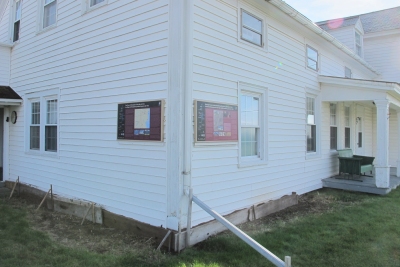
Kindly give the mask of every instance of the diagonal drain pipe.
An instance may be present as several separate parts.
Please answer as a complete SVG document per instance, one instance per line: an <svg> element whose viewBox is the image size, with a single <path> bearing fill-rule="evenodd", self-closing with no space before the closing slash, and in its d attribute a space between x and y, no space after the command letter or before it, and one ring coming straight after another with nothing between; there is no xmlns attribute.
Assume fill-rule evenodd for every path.
<svg viewBox="0 0 400 267"><path fill-rule="evenodd" d="M257 242L234 225L227 220L222 216L213 210L203 202L193 195L193 189L190 187L189 194L188 219L187 222L186 245L188 248L190 244L191 226L192 201L202 208L205 211L226 227L233 233L245 242L275 265L275 266L280 267L291 267L291 257L285 255L285 262L280 259L275 255Z"/></svg>

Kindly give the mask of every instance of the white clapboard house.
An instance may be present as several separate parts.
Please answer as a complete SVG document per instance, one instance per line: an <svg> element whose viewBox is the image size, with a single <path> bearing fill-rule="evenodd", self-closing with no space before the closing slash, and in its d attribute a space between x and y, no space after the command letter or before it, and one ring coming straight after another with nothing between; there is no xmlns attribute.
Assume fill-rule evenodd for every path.
<svg viewBox="0 0 400 267"><path fill-rule="evenodd" d="M196 196L219 213L226 215L253 207L294 193L301 194L323 187L323 179L338 175L338 149L351 148L354 154L375 156L373 188L389 190L391 181L400 175L400 7L353 17L315 24L281 0L1 0L0 5L0 106L1 164L4 180L13 182L19 177L22 183L47 192L50 184L57 195L94 202L108 211L155 227L177 231L185 228L188 202L187 192L191 187ZM196 226L213 219L194 204L191 226Z"/></svg>

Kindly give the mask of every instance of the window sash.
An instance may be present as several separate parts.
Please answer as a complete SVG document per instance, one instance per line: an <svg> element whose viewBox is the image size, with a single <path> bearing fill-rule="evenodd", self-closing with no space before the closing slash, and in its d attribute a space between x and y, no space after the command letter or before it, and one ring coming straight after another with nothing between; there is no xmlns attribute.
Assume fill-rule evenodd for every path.
<svg viewBox="0 0 400 267"><path fill-rule="evenodd" d="M345 148L350 148L351 129L349 127L345 127Z"/></svg>
<svg viewBox="0 0 400 267"><path fill-rule="evenodd" d="M332 104L331 102L330 107L330 125L332 126L336 126L337 124L336 108L336 104Z"/></svg>
<svg viewBox="0 0 400 267"><path fill-rule="evenodd" d="M336 150L337 148L337 127L333 126L331 126L330 129L330 149L332 150Z"/></svg>
<svg viewBox="0 0 400 267"><path fill-rule="evenodd" d="M314 70L318 70L318 51L309 46L307 46L307 67L308 67Z"/></svg>
<svg viewBox="0 0 400 267"><path fill-rule="evenodd" d="M263 32L263 21L255 16L249 13L244 10L242 10L241 33L241 38L252 43L257 45L262 46Z"/></svg>
<svg viewBox="0 0 400 267"><path fill-rule="evenodd" d="M316 125L307 125L307 152L316 152Z"/></svg>
<svg viewBox="0 0 400 267"><path fill-rule="evenodd" d="M260 100L260 96L251 94L241 94L241 104L240 108L241 112L241 157L260 157Z"/></svg>
<svg viewBox="0 0 400 267"><path fill-rule="evenodd" d="M57 0L45 0L43 8L43 28L45 28L50 26L56 23L56 14L57 4Z"/></svg>
<svg viewBox="0 0 400 267"><path fill-rule="evenodd" d="M350 127L350 107L345 107L345 113L344 117L345 125L346 127Z"/></svg>

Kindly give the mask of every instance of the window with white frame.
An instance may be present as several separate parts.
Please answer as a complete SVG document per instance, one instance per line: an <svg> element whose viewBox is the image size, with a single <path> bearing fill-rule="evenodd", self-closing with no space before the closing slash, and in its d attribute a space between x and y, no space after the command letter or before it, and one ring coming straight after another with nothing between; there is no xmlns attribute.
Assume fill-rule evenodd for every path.
<svg viewBox="0 0 400 267"><path fill-rule="evenodd" d="M352 72L350 68L346 67L345 68L345 78L352 78Z"/></svg>
<svg viewBox="0 0 400 267"><path fill-rule="evenodd" d="M336 115L337 109L337 105L332 103L330 105L330 149L332 150L336 150L337 148L337 139L338 141L337 132L337 113Z"/></svg>
<svg viewBox="0 0 400 267"><path fill-rule="evenodd" d="M318 51L315 49L307 45L306 49L307 59L307 67L316 71L318 71Z"/></svg>
<svg viewBox="0 0 400 267"><path fill-rule="evenodd" d="M43 5L42 16L43 22L42 27L43 29L53 25L55 25L56 21L57 13L57 0L43 0Z"/></svg>
<svg viewBox="0 0 400 267"><path fill-rule="evenodd" d="M12 36L13 42L15 42L19 40L20 30L21 13L22 9L22 0L18 0L14 2L14 6L13 23L13 38Z"/></svg>
<svg viewBox="0 0 400 267"><path fill-rule="evenodd" d="M356 31L355 34L355 39L356 51L357 55L361 57L362 55L362 41L361 34Z"/></svg>
<svg viewBox="0 0 400 267"><path fill-rule="evenodd" d="M242 95L240 96L241 124L241 157L260 157L260 96L249 92L242 92Z"/></svg>
<svg viewBox="0 0 400 267"><path fill-rule="evenodd" d="M262 47L263 45L263 20L248 12L242 9L241 12L241 39Z"/></svg>
<svg viewBox="0 0 400 267"><path fill-rule="evenodd" d="M316 128L315 107L315 98L311 97L306 97L306 114L307 126L306 124L307 151L308 153L317 151L316 146Z"/></svg>
<svg viewBox="0 0 400 267"><path fill-rule="evenodd" d="M28 117L29 119L29 150L33 151L46 152L57 152L58 148L58 103L57 96L42 96L35 98L29 99L29 103L30 105Z"/></svg>
<svg viewBox="0 0 400 267"><path fill-rule="evenodd" d="M344 133L345 133L344 139L345 143L345 148L350 148L351 135L350 120L350 107L346 106L345 105L344 115L344 119L345 129Z"/></svg>

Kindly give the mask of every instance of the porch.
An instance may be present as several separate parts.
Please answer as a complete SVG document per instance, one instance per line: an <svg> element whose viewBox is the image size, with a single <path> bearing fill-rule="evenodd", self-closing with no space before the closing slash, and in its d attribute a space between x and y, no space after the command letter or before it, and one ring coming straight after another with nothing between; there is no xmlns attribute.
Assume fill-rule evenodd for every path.
<svg viewBox="0 0 400 267"><path fill-rule="evenodd" d="M366 176L361 176L359 180L343 179L339 175L333 177L322 179L323 187L339 189L350 191L362 192L380 195L384 195L388 194L391 190L396 189L400 184L400 178L394 175L390 175L389 182L389 188L378 188L375 183L375 178Z"/></svg>
<svg viewBox="0 0 400 267"><path fill-rule="evenodd" d="M336 77L323 76L319 76L319 80L321 87L321 101L327 103L339 103L348 109L346 117L341 124L334 124L335 127L347 128L349 134L346 136L343 129L337 133L338 139L338 144L337 149L350 148L355 155L374 156L374 173L373 177L362 176L360 181L341 179L337 179L337 176L328 178L322 180L324 187L328 187L383 195L388 193L400 184L400 84L391 82L366 80ZM332 163L335 162L335 157L332 153ZM346 138L351 140L344 145ZM335 165L331 166L335 169Z"/></svg>

